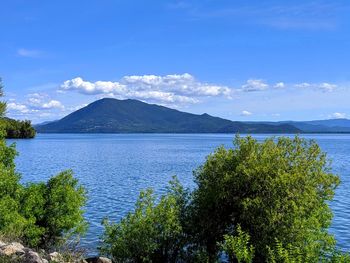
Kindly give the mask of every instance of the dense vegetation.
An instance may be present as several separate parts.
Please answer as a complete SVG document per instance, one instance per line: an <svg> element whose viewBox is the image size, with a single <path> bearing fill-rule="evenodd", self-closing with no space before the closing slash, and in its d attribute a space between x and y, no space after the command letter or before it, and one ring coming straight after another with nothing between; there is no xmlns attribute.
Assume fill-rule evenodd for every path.
<svg viewBox="0 0 350 263"><path fill-rule="evenodd" d="M25 185L20 184L20 175L16 172L14 160L17 154L14 144L7 146L4 138L6 134L3 121L0 124L0 236L11 239L16 239L20 240L27 245L45 248L59 245L72 235L78 235L84 233L86 226L81 207L85 204L86 196L84 189L73 176L71 171L63 172L52 178L46 183L32 183ZM0 117L3 118L6 110L6 103L0 101Z"/></svg>
<svg viewBox="0 0 350 263"><path fill-rule="evenodd" d="M116 262L215 262L221 260L236 262L350 262L350 256L341 254L335 247L335 239L328 231L332 217L332 213L328 205L339 182L339 178L331 172L326 156L315 142L304 140L298 137L291 139L287 138L269 139L261 143L250 137L244 138L236 137L233 149L218 148L194 174L197 186L193 192L186 190L175 180L171 182L168 193L157 202L151 191L142 192L134 210L118 223L105 222L105 232L103 236L102 253L112 256Z"/></svg>
<svg viewBox="0 0 350 263"><path fill-rule="evenodd" d="M135 100L121 100L106 98L94 102L83 108L77 111L72 113L60 120L46 124L36 126L37 132L50 133L234 133L238 132L243 133L296 133L301 131L290 124L286 124L271 125L269 124L251 124L240 122L235 122L205 114L199 115L182 112L162 106L149 104Z"/></svg>
<svg viewBox="0 0 350 263"><path fill-rule="evenodd" d="M19 139L30 138L34 138L36 134L36 132L31 123L28 119L23 121L6 118L1 118L0 120L3 124L5 131L6 132L5 137L9 139Z"/></svg>

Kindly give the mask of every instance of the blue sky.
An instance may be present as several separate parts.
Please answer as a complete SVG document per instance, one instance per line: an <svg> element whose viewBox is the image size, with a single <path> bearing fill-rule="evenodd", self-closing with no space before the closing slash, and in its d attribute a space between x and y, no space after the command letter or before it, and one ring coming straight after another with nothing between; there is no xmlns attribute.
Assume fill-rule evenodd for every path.
<svg viewBox="0 0 350 263"><path fill-rule="evenodd" d="M234 120L305 120L350 117L350 30L350 1L225 1L217 0L185 1L168 0L156 1L125 1L109 0L67 1L7 0L1 2L0 29L0 75L4 82L9 116L21 119L31 119L34 123L57 119L99 98L112 97L120 99L131 98L164 105L193 113L206 113Z"/></svg>

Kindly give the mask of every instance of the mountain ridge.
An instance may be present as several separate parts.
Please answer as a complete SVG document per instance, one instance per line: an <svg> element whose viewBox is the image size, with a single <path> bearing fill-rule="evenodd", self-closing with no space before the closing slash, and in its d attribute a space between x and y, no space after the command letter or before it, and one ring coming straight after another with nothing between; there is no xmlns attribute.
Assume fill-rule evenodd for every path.
<svg viewBox="0 0 350 263"><path fill-rule="evenodd" d="M35 126L37 132L42 133L238 133L299 133L301 130L289 124L280 124L274 125L262 123L251 124L243 122L229 120L212 116L206 113L200 115L180 111L155 104L149 104L136 100L129 99L125 100L120 100L109 98L104 98L91 103L85 107L70 114L57 121L52 122Z"/></svg>

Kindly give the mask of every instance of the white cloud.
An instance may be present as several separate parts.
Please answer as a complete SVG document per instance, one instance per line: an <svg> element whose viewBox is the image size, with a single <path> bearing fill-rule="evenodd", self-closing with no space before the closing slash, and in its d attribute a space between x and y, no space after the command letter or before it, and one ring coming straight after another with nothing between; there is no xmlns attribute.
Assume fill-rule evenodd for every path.
<svg viewBox="0 0 350 263"><path fill-rule="evenodd" d="M135 75L123 77L120 81L116 82L106 81L99 81L93 82L85 81L79 77L66 81L61 85L60 90L63 91L75 90L82 94L95 95L102 95L119 98L130 98L155 101L165 103L173 103L177 102L186 104L187 103L194 103L198 102L200 97L207 97L221 96L230 97L232 90L226 86L209 84L197 81L192 75L187 73L183 74L177 74L161 76L151 75L145 75L139 76Z"/></svg>
<svg viewBox="0 0 350 263"><path fill-rule="evenodd" d="M274 113L270 115L273 117L280 117L282 115L279 113Z"/></svg>
<svg viewBox="0 0 350 263"><path fill-rule="evenodd" d="M243 116L250 116L253 114L251 112L244 110L243 110L240 115Z"/></svg>
<svg viewBox="0 0 350 263"><path fill-rule="evenodd" d="M283 82L279 82L275 84L274 87L277 88L284 88L285 87L285 83Z"/></svg>
<svg viewBox="0 0 350 263"><path fill-rule="evenodd" d="M68 90L76 90L80 92L80 93L87 94L95 95L99 94L118 93L123 93L127 91L126 87L123 85L117 82L103 81L99 81L92 83L93 82L84 81L82 78L78 77L71 80L67 80L61 85L60 89L65 91Z"/></svg>
<svg viewBox="0 0 350 263"><path fill-rule="evenodd" d="M329 118L336 119L342 119L347 117L348 116L344 113L336 112L334 113L330 115L329 114Z"/></svg>
<svg viewBox="0 0 350 263"><path fill-rule="evenodd" d="M263 80L259 79L250 79L248 80L247 80L246 84L242 85L242 90L246 92L263 91L269 88L269 85L265 83L264 82Z"/></svg>
<svg viewBox="0 0 350 263"><path fill-rule="evenodd" d="M182 95L207 96L221 96L219 95L229 96L231 91L228 87L224 86L216 85L212 85L207 83L203 83L196 80L192 75L187 73L179 75L177 74L162 76L149 75L137 76L126 76L120 81L132 89L136 89L140 88L144 90L162 90L176 93Z"/></svg>
<svg viewBox="0 0 350 263"><path fill-rule="evenodd" d="M54 100L49 100L51 101L42 104L42 108L45 109L63 109L64 107L60 101Z"/></svg>
<svg viewBox="0 0 350 263"><path fill-rule="evenodd" d="M45 117L51 115L58 110L62 113L65 109L64 105L60 101L56 100L50 99L48 95L43 93L33 93L27 95L27 101L19 103L13 100L7 104L7 108L10 116L13 116L23 118L28 118L28 117L32 119L38 117Z"/></svg>
<svg viewBox="0 0 350 263"><path fill-rule="evenodd" d="M17 50L17 55L22 57L37 58L41 56L42 54L42 52L38 50L33 50L21 48Z"/></svg>
<svg viewBox="0 0 350 263"><path fill-rule="evenodd" d="M322 90L326 92L330 92L334 91L337 87L337 85L328 83L321 83L318 87Z"/></svg>
<svg viewBox="0 0 350 263"><path fill-rule="evenodd" d="M303 83L295 84L295 87L298 88L308 88L312 86L310 83L304 82Z"/></svg>
<svg viewBox="0 0 350 263"><path fill-rule="evenodd" d="M44 93L31 93L27 95L27 97L32 98L42 99L48 97L48 95Z"/></svg>
<svg viewBox="0 0 350 263"><path fill-rule="evenodd" d="M13 102L7 104L7 109L11 111L11 110L14 111L22 113L28 113L29 111L28 107L27 106L23 104L20 104Z"/></svg>
<svg viewBox="0 0 350 263"><path fill-rule="evenodd" d="M332 92L338 87L336 86L338 85L325 82L321 83L309 83L305 82L303 83L295 84L294 86L297 88L311 88L315 90L319 90L325 92Z"/></svg>
<svg viewBox="0 0 350 263"><path fill-rule="evenodd" d="M59 101L50 99L50 98L47 94L43 93L33 93L27 95L28 99L26 103L26 105L30 108L39 110L58 109L64 109L64 105Z"/></svg>

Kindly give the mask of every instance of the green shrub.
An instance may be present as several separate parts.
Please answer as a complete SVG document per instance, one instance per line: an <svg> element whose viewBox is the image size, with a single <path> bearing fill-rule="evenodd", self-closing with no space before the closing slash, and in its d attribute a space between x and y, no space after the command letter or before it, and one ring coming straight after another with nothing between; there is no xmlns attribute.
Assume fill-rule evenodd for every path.
<svg viewBox="0 0 350 263"><path fill-rule="evenodd" d="M224 241L221 245L222 249L228 256L231 261L233 261L236 259L238 263L249 263L253 262L253 261L255 250L253 246L249 244L250 240L250 236L242 230L240 226L238 224L235 235L227 235L229 234L224 235Z"/></svg>
<svg viewBox="0 0 350 263"><path fill-rule="evenodd" d="M267 247L273 247L276 238L285 247L290 244L294 247L299 247L303 256L327 254L335 244L334 238L327 231L332 219L332 214L327 201L332 200L335 188L339 183L339 178L331 173L326 156L315 142L302 139L298 137L291 139L287 138L267 139L261 144L251 137L241 138L236 136L234 149L219 148L207 158L206 163L195 172L195 180L198 186L193 195L193 225L196 229L197 234L196 241L206 247L207 251L215 258L219 250L217 243L221 242L228 229L232 229L238 224L251 236L251 243L256 249L256 262L265 262L268 256Z"/></svg>
<svg viewBox="0 0 350 263"><path fill-rule="evenodd" d="M21 239L26 245L45 248L62 244L65 240L73 235L78 235L83 234L86 230L86 223L83 217L83 210L80 208L85 205L86 197L85 191L83 187L79 185L77 180L73 178L71 171L66 171L52 178L46 183L30 184L24 187L18 184L17 189L18 193L14 196L9 194L0 196L0 233L8 237L16 239ZM11 186L12 181L8 180L2 183L5 187L7 185ZM0 176L6 177L7 175L0 172Z"/></svg>
<svg viewBox="0 0 350 263"><path fill-rule="evenodd" d="M63 244L66 239L74 235L78 235L83 234L86 230L86 223L83 217L83 211L81 208L86 203L86 194L84 188L78 184L77 179L74 179L71 171L65 171L50 179L47 183L29 184L23 189L20 202L21 206L20 208L21 214L27 222L22 234L22 238L29 246L48 247Z"/></svg>
<svg viewBox="0 0 350 263"><path fill-rule="evenodd" d="M150 189L141 193L136 203L134 212L130 213L118 223L112 223L104 222L105 228L105 232L103 236L103 245L101 248L101 253L111 256L117 262L174 262L180 257L182 248L182 240L183 230L180 222L181 210L177 197L174 192L170 192L161 198L158 204L155 203L155 196Z"/></svg>
<svg viewBox="0 0 350 263"><path fill-rule="evenodd" d="M63 237L67 238L73 235L82 234L86 231L87 225L83 215L84 211L80 208L86 204L86 191L78 182L78 180L73 177L72 171L65 171L50 179L46 185L46 190L44 195L45 201L43 219L42 224L46 230L44 242L55 243Z"/></svg>

